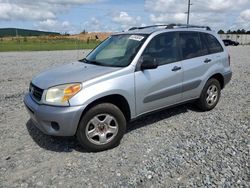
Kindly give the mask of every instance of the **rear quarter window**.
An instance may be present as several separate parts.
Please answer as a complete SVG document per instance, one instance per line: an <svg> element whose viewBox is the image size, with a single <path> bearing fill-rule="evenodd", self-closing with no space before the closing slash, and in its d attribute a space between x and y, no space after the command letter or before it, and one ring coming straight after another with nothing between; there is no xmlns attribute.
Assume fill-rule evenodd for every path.
<svg viewBox="0 0 250 188"><path fill-rule="evenodd" d="M205 39L207 44L207 48L208 48L210 54L212 53L216 53L223 52L223 49L221 45L217 39L212 35L207 33L203 33L203 35Z"/></svg>

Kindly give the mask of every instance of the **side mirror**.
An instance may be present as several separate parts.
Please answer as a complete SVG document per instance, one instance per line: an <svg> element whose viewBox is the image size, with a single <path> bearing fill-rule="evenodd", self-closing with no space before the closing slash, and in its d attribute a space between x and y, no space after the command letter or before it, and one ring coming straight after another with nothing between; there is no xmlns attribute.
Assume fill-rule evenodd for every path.
<svg viewBox="0 0 250 188"><path fill-rule="evenodd" d="M156 69L158 67L158 63L156 59L157 58L155 58L148 56L142 56L141 59L142 57L141 62L141 70L152 69Z"/></svg>

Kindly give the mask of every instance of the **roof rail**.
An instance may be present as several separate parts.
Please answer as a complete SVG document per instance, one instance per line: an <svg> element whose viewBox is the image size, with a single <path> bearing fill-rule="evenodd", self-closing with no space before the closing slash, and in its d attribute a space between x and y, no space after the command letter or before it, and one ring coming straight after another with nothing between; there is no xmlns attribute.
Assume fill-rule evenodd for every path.
<svg viewBox="0 0 250 188"><path fill-rule="evenodd" d="M141 27L133 27L129 29L129 31L138 29L142 29L156 27L160 27L165 26L165 29L172 29L176 27L185 28L205 28L207 30L211 31L211 28L208 26L191 25L188 24L159 24L157 25L153 25Z"/></svg>
<svg viewBox="0 0 250 188"><path fill-rule="evenodd" d="M183 24L169 24L168 27L169 25L169 29L176 27L192 28L205 28L207 30L211 31L211 28L208 26L201 26L197 25Z"/></svg>
<svg viewBox="0 0 250 188"><path fill-rule="evenodd" d="M166 26L166 27L170 24L158 24L156 25L152 25L140 27L133 27L128 30L131 31L129 30L143 29L148 28L157 27Z"/></svg>

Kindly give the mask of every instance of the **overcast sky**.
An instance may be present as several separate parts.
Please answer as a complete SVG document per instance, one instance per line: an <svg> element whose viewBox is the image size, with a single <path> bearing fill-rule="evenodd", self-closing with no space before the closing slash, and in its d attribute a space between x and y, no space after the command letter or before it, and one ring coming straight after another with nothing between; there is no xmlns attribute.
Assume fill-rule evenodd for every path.
<svg viewBox="0 0 250 188"><path fill-rule="evenodd" d="M7 27L12 27L43 30L72 33L78 33L84 30L89 31L119 31L127 29L133 26L137 26L164 23L186 23L187 0L99 0L16 0L0 0L0 28ZM209 25L215 30L222 28L223 30L243 28L250 31L250 0L191 0L192 5L191 9L190 24Z"/></svg>

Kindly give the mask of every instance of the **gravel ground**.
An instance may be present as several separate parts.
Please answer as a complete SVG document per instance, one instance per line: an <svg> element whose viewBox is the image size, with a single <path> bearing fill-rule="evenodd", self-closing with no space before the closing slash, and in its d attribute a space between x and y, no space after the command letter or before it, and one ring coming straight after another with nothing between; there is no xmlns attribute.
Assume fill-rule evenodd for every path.
<svg viewBox="0 0 250 188"><path fill-rule="evenodd" d="M232 82L222 91L221 100L215 109L209 112L200 112L191 105L184 105L160 112L146 117L130 124L127 133L118 147L111 150L98 153L90 153L83 151L74 138L66 138L46 136L37 129L31 122L22 102L24 95L28 88L31 78L39 72L50 67L76 60L84 55L79 51L32 52L18 52L0 53L0 84L1 88L0 99L0 187L180 187L249 187L250 183L249 153L250 145L250 96L250 46L229 47L233 72Z"/></svg>

